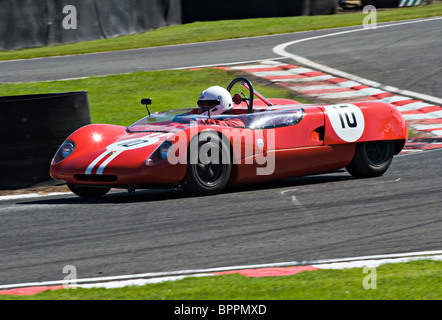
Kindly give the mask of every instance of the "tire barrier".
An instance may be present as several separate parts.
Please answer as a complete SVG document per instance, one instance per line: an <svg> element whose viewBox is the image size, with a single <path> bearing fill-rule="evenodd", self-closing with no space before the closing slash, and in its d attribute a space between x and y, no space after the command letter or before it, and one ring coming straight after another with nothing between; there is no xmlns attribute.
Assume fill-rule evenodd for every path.
<svg viewBox="0 0 442 320"><path fill-rule="evenodd" d="M362 0L361 2L363 6L368 5L372 5L378 8L391 8L398 7L415 6L423 4L430 4L434 1L424 0Z"/></svg>
<svg viewBox="0 0 442 320"><path fill-rule="evenodd" d="M333 14L337 12L338 8L338 0L302 0L298 1L288 0L276 0L272 1L264 0L256 0L252 2L239 2L236 0L219 0L211 1L210 6L206 0L182 0L182 23L188 23L198 21L209 21L220 20L239 19L292 16L326 14Z"/></svg>
<svg viewBox="0 0 442 320"><path fill-rule="evenodd" d="M30 47L46 46L59 43L69 43L108 38L121 35L133 34L169 25L181 23L181 0L50 0L0 0L0 48L9 50Z"/></svg>
<svg viewBox="0 0 442 320"><path fill-rule="evenodd" d="M4 97L0 97L0 189L5 190L30 187L40 183L53 180L49 174L49 166L52 158L63 141L74 131L80 127L90 123L87 92L69 92L67 93L42 94Z"/></svg>
<svg viewBox="0 0 442 320"><path fill-rule="evenodd" d="M236 0L216 0L210 1L198 0L52 0L0 0L0 50L12 50L24 48L46 46L63 43L72 43L106 38L143 32L165 26L198 21L207 21L267 17L276 17L323 14L332 14L337 12L338 0L260 0L240 2Z"/></svg>

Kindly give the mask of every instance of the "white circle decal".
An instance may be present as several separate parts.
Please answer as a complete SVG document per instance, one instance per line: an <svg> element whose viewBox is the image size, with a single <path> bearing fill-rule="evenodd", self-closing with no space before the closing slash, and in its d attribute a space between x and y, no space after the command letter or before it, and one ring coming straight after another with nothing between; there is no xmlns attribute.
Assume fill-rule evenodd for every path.
<svg viewBox="0 0 442 320"><path fill-rule="evenodd" d="M123 151L131 150L140 148L157 143L158 141L159 143L159 136L153 136L155 137L148 136L144 136L146 137L142 137L138 138L119 141L108 146L107 145L107 150L116 152Z"/></svg>
<svg viewBox="0 0 442 320"><path fill-rule="evenodd" d="M325 106L326 113L336 134L343 140L347 142L353 142L358 140L362 135L364 131L365 123L363 114L359 107L352 104L340 104L336 105Z"/></svg>

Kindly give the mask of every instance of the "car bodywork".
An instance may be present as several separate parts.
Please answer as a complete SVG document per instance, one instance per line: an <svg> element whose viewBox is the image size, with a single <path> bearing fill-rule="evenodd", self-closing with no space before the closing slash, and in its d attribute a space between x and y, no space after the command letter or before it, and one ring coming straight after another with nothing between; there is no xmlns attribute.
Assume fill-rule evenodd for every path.
<svg viewBox="0 0 442 320"><path fill-rule="evenodd" d="M394 106L381 102L360 102L331 105L306 105L287 99L267 99L258 94L247 79L237 78L250 92L250 97L237 100L237 104L228 114L208 117L197 115L193 109L173 110L151 114L128 127L100 124L88 125L77 130L68 137L55 155L50 167L50 173L53 178L67 182L71 188L109 188L114 187L130 189L175 186L204 183L205 188L189 188L200 194L211 194L220 192L225 186L258 182L334 171L354 164L358 145L372 142L389 141L389 158L401 151L407 139L407 129L404 118ZM214 177L198 179L199 171L219 176L218 168L224 172L223 184L214 187ZM196 153L206 150L206 156L212 154L205 162L191 155L193 145ZM364 176L382 175L386 169L369 173ZM376 166L382 156L375 156L371 164ZM381 147L376 147L375 153L383 152ZM214 142L222 147L215 150ZM369 154L368 148L363 150L364 154ZM192 178L191 165L195 168ZM215 153L219 158L214 160Z"/></svg>

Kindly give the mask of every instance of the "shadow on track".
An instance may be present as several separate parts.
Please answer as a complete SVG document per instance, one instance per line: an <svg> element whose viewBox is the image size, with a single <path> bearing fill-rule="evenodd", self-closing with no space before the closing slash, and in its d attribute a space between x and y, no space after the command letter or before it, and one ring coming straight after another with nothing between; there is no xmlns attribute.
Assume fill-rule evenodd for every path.
<svg viewBox="0 0 442 320"><path fill-rule="evenodd" d="M138 189L134 194L130 194L123 189L117 189L100 198L94 199L88 199L75 196L61 197L39 200L19 202L16 205L47 204L59 205L62 204L114 204L144 202L151 202L190 198L214 197L226 194L265 190L310 185L322 184L350 180L355 180L352 176L345 174L346 170L341 170L330 174L324 174L300 177L275 181L228 187L221 194L210 196L197 196L187 192L180 188L172 189Z"/></svg>

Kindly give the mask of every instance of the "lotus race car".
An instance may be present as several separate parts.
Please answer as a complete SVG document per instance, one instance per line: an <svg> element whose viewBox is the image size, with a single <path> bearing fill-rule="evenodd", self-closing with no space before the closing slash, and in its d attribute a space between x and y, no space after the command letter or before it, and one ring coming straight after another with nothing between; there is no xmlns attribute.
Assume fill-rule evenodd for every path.
<svg viewBox="0 0 442 320"><path fill-rule="evenodd" d="M65 181L75 195L86 197L99 197L105 194L112 188L124 188L133 193L136 189L160 187L182 187L198 195L209 195L219 193L227 186L252 183L335 171L344 168L356 178L382 176L390 166L393 156L401 151L407 139L407 128L404 118L394 106L381 102L360 102L331 105L307 105L288 99L267 99L254 89L252 84L247 78L235 78L226 89L216 86L209 88L202 93L195 108L173 110L149 114L129 127L101 124L87 125L72 133L62 144L51 162L50 173L54 179ZM143 99L148 111L149 99Z"/></svg>

